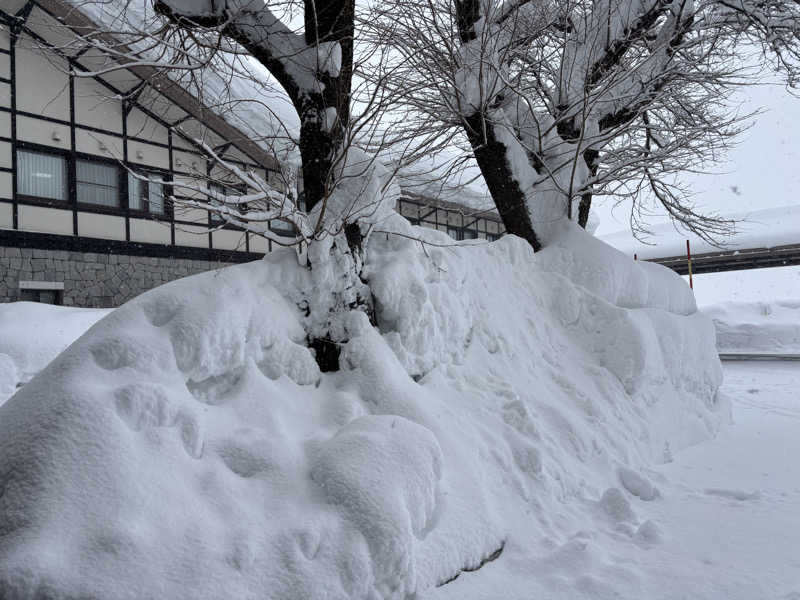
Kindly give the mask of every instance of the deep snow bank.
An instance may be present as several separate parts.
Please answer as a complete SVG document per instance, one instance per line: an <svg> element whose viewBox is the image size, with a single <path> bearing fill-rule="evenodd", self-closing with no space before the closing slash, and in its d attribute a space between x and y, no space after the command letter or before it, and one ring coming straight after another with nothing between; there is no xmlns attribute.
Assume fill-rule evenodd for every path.
<svg viewBox="0 0 800 600"><path fill-rule="evenodd" d="M111 311L104 309L88 309L54 306L30 302L0 303L0 405L13 394L18 386L26 382L97 321Z"/></svg>
<svg viewBox="0 0 800 600"><path fill-rule="evenodd" d="M321 374L304 343L304 317L295 305L310 281L291 253L180 280L143 294L107 316L0 408L0 598L385 598L426 597L433 588L503 549L500 560L517 565L537 539L556 544L599 521L611 524L633 545L655 542L658 530L631 506L631 499L656 496L640 467L668 457L669 450L712 436L726 408L715 396L721 377L710 320L690 309L680 277L630 269L626 259L590 238L534 256L525 242L509 237L495 243L422 248L409 238L378 235L370 242L367 274L377 303L381 332L371 328L361 312L346 319L350 340L342 349L340 373ZM614 280L606 283L583 266L600 252L616 266L605 270ZM413 228L396 216L391 227L441 243L451 241L444 234ZM613 286L634 285L635 295Z"/></svg>
<svg viewBox="0 0 800 600"><path fill-rule="evenodd" d="M720 352L732 352L800 353L800 301L749 302L727 302L704 307L703 312L712 319L716 329L717 345Z"/></svg>

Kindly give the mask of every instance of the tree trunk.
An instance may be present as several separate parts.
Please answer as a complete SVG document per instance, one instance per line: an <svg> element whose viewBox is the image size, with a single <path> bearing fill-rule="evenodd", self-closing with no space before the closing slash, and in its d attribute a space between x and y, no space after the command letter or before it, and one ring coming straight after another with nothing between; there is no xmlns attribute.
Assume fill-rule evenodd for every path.
<svg viewBox="0 0 800 600"><path fill-rule="evenodd" d="M593 194L591 190L582 194L579 206L578 221L579 225L585 229L587 225L590 212ZM583 151L583 157L589 169L590 174L593 178L597 174L599 163L599 151L590 148Z"/></svg>
<svg viewBox="0 0 800 600"><path fill-rule="evenodd" d="M355 7L355 0L328 0L321 2L305 0L305 38L308 46L317 48L321 44L338 42L341 48L341 64L338 76L332 77L326 73L319 73L318 77L324 88L321 94L312 94L294 101L301 120L300 149L303 167L303 179L306 207L308 212L325 197L333 180L332 168L338 152L342 148L349 125L351 92ZM326 113L335 110L336 117L334 123L326 123Z"/></svg>
<svg viewBox="0 0 800 600"><path fill-rule="evenodd" d="M493 123L486 118L485 107L464 119L464 129L473 150L477 162L507 232L523 238L537 251L542 247L534 230L525 195L513 173L508 159L506 146L497 139ZM460 39L463 44L474 43L477 38L475 26L482 14L480 0L457 0L455 4Z"/></svg>
<svg viewBox="0 0 800 600"><path fill-rule="evenodd" d="M481 113L476 113L466 119L465 129L480 169L507 232L527 240L536 252L540 249L541 245L535 233L526 201L526 197L513 174L506 154L507 150L506 146L496 138L493 124Z"/></svg>

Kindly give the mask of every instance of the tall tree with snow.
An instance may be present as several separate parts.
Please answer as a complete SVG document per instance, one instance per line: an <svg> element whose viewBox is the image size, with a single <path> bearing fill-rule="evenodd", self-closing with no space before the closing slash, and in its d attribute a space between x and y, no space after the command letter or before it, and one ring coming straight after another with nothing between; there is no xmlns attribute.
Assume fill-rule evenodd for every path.
<svg viewBox="0 0 800 600"><path fill-rule="evenodd" d="M393 200L389 178L372 159L348 145L353 64L355 0L305 0L303 7L303 27L294 28L290 7L282 6L279 14L261 0L155 0L155 10L167 18L174 28L220 37L236 44L261 63L285 90L300 119L299 149L301 157L305 207L292 206L293 222L308 245L307 260L316 281L315 290L301 301L310 316L309 337L323 368L336 368L338 357L337 345L348 337L337 315L353 308L361 308L371 315L370 294L360 275L363 264L363 238L368 229L362 221L379 213L381 204L391 205ZM247 221L249 216L224 210L223 217L232 222ZM242 205L248 198L225 198L217 204Z"/></svg>
<svg viewBox="0 0 800 600"><path fill-rule="evenodd" d="M342 147L349 120L353 53L355 0L305 0L303 32L297 32L273 13L263 0L228 0L222 3L211 0L156 0L155 9L165 15L178 27L215 29L239 44L267 68L287 93L301 120L300 140L306 208L311 210L326 197L338 152Z"/></svg>
<svg viewBox="0 0 800 600"><path fill-rule="evenodd" d="M753 82L743 65L771 65L783 70L791 85L796 80L800 50L800 9L796 2L777 0L766 2L703 0L571 0L567 2L529 2L525 0L385 0L382 18L373 22L377 43L392 45L398 59L387 85L403 100L408 116L398 120L398 136L408 136L409 130L439 131L445 137L459 129L467 140L507 230L524 238L536 249L550 241L560 222L571 219L586 226L593 196L600 194L634 199L631 221L635 230L642 230L643 192L655 197L672 218L707 238L727 230L727 222L695 212L676 176L688 169L702 168L715 160L741 129L743 115L733 115L724 100L735 86Z"/></svg>

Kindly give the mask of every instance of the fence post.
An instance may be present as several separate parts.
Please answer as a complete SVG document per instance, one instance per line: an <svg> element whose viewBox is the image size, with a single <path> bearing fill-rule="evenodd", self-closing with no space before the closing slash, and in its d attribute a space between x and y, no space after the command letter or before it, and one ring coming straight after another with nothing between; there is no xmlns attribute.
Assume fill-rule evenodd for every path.
<svg viewBox="0 0 800 600"><path fill-rule="evenodd" d="M686 241L687 259L689 280L690 288L693 289L692 263L690 248L690 243L688 239Z"/></svg>

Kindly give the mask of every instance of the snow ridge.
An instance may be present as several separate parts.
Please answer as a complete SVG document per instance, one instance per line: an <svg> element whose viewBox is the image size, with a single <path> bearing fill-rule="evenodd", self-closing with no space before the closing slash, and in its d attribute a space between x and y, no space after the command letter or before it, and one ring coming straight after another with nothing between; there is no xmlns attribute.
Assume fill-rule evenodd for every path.
<svg viewBox="0 0 800 600"><path fill-rule="evenodd" d="M630 269L629 260L609 250L607 270L584 269L580 257L604 252L602 243L574 229L562 232L573 243L534 255L527 243L510 235L495 243L453 243L442 233L412 227L397 214L387 214L380 226L403 235L372 235L364 274L375 298L380 331L359 311L342 318L349 340L341 349L339 373L321 373L305 343L305 317L296 304L313 283L292 252L277 252L260 261L193 276L150 291L106 316L0 408L0 598L180 598L373 599L458 597L464 581L491 569L516 569L539 543L550 544L568 563L588 548L574 533L609 526L636 548L658 543L660 532L636 502L653 501L658 492L641 471L673 449L710 437L725 417L725 403L715 395L721 379L710 320L692 309L682 280L667 271ZM503 554L477 572L452 579L497 553Z"/></svg>

